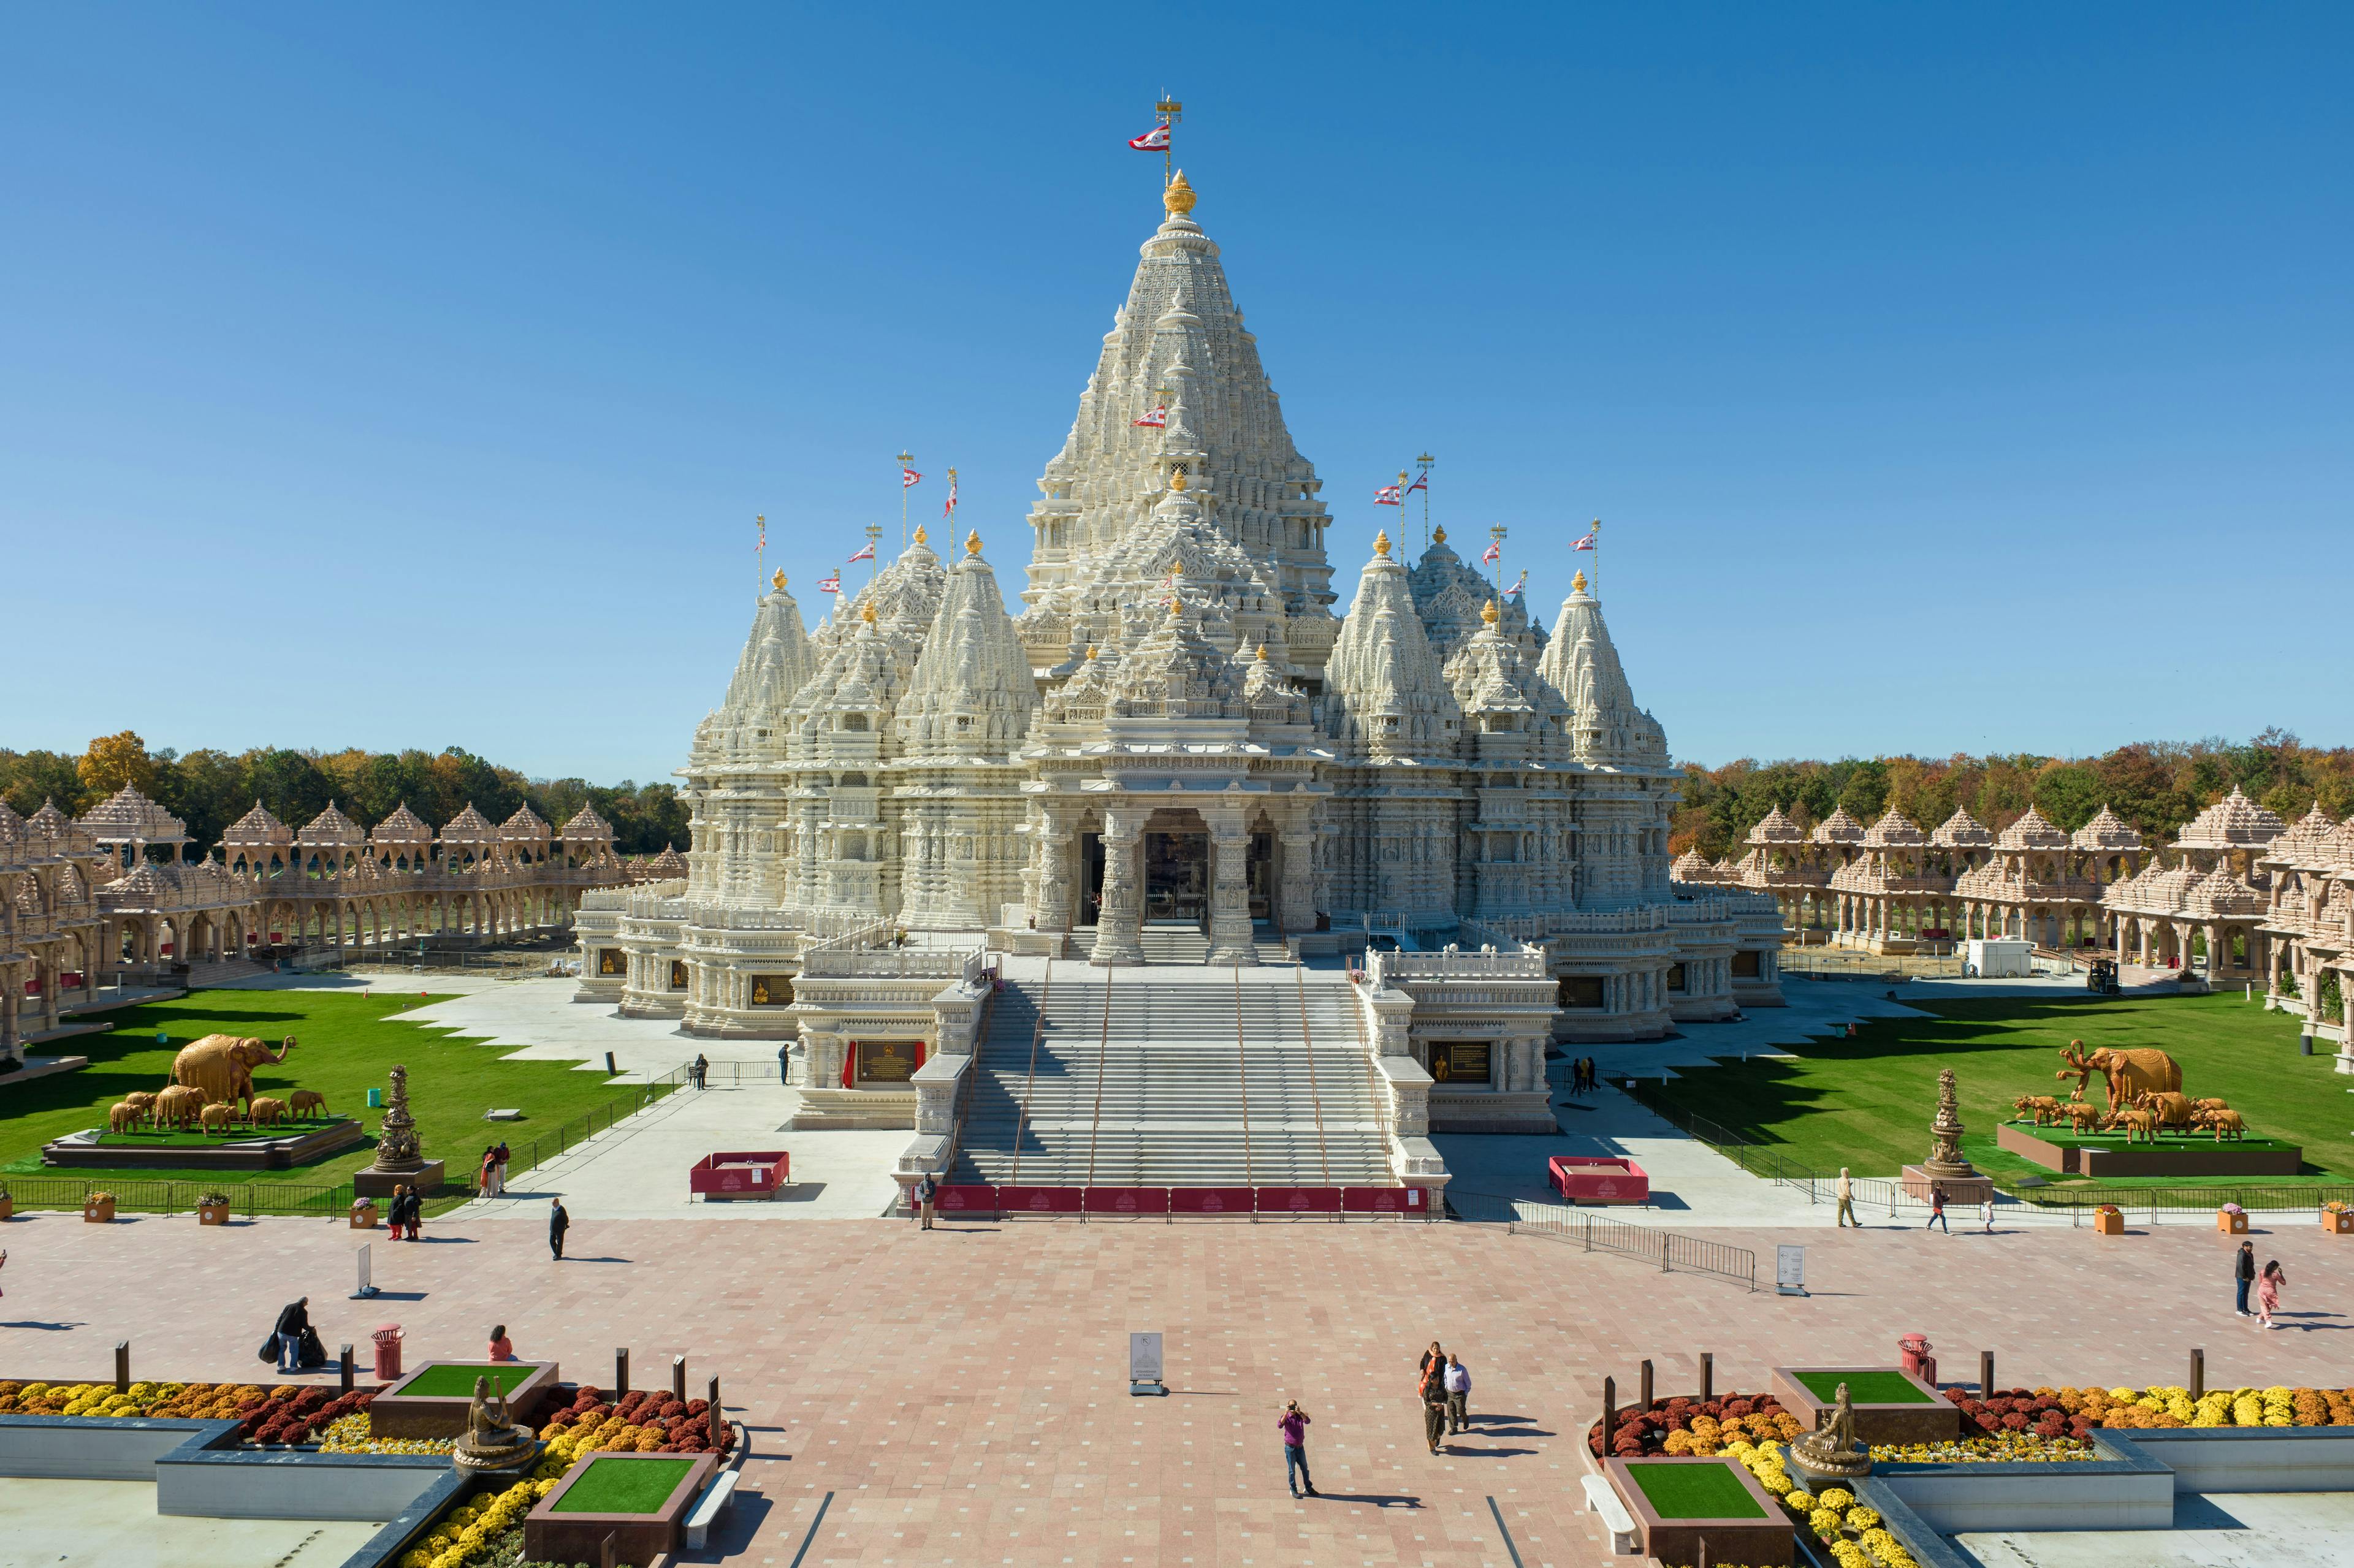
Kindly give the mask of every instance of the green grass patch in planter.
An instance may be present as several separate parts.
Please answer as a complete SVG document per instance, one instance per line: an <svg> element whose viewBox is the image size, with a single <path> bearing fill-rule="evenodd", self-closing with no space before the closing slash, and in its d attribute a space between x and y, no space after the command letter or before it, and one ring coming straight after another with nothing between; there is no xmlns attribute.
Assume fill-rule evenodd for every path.
<svg viewBox="0 0 2354 1568"><path fill-rule="evenodd" d="M608 1456L593 1459L588 1469L552 1502L550 1512L656 1513L693 1467L693 1458L630 1458Z"/></svg>
<svg viewBox="0 0 2354 1568"><path fill-rule="evenodd" d="M1809 1371L1797 1373L1797 1380L1816 1398L1827 1404L1834 1402L1838 1387L1843 1383L1849 1388L1850 1401L1857 1404L1925 1404L1936 1402L1899 1372L1887 1371L1841 1372Z"/></svg>
<svg viewBox="0 0 2354 1568"><path fill-rule="evenodd" d="M478 1378L487 1376L501 1397L511 1396L523 1383L540 1370L537 1365L529 1363L480 1363L436 1362L426 1367L400 1390L403 1397L472 1397Z"/></svg>
<svg viewBox="0 0 2354 1568"><path fill-rule="evenodd" d="M1768 1517L1728 1463L1651 1462L1627 1460L1628 1473L1653 1510L1663 1520L1719 1519L1763 1519Z"/></svg>

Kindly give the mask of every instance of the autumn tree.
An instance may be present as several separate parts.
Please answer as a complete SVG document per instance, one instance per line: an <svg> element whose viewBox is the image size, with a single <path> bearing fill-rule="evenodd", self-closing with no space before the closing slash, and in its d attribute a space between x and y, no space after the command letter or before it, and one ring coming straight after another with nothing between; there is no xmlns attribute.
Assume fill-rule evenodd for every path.
<svg viewBox="0 0 2354 1568"><path fill-rule="evenodd" d="M77 765L77 774L85 792L84 799L92 803L104 800L128 785L153 798L157 776L157 761L149 755L144 742L135 731L128 730L93 739Z"/></svg>

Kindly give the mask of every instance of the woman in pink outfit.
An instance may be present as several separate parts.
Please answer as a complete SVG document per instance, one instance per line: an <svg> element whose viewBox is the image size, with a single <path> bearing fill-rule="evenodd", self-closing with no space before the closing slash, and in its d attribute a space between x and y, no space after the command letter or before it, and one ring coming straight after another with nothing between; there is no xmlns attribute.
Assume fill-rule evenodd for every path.
<svg viewBox="0 0 2354 1568"><path fill-rule="evenodd" d="M2259 1327L2266 1329L2278 1327L2272 1321L2272 1314L2278 1308L2281 1287L2285 1285L2285 1275L2277 1260L2267 1262L2259 1278L2257 1289Z"/></svg>

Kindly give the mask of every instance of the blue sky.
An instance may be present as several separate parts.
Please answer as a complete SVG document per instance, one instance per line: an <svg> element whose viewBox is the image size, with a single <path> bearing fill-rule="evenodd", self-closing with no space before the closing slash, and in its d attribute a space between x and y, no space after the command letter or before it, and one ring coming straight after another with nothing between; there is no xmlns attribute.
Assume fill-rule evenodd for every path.
<svg viewBox="0 0 2354 1568"><path fill-rule="evenodd" d="M2285 725L2317 743L2354 739L2342 589L2354 472L2351 12L2347 7L2084 6L1085 8L17 6L0 24L0 133L9 162L0 270L0 746L70 747L129 725L156 746L460 746L540 775L663 777L722 689L752 609L754 513L814 620L817 578L898 509L892 453L911 446L936 514L946 468L1009 582L1027 558L1026 513L1157 214L1158 161L1126 150L1162 89L1186 102L1178 148L1302 449L1323 474L1344 599L1378 522L1370 492L1417 450L1435 452L1437 514L1461 537L1501 521L1548 623L1575 564L1562 546L1588 517L1605 518L1604 600L1637 689L1684 758L2096 748Z"/></svg>

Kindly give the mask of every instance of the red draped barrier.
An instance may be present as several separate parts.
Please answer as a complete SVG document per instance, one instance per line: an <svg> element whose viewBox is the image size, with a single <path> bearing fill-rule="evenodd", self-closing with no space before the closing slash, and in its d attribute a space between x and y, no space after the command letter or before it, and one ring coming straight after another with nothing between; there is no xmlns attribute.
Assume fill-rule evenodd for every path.
<svg viewBox="0 0 2354 1568"><path fill-rule="evenodd" d="M1142 1214L1166 1214L1170 1208L1170 1191L1164 1188L1092 1187L1084 1189L1084 1209L1090 1213Z"/></svg>
<svg viewBox="0 0 2354 1568"><path fill-rule="evenodd" d="M1182 1214L1250 1214L1254 1208L1254 1190L1250 1188L1211 1187L1207 1188L1170 1188L1170 1213Z"/></svg>
<svg viewBox="0 0 2354 1568"><path fill-rule="evenodd" d="M987 1185L939 1185L936 1191L936 1211L941 1213L994 1213L998 1206L996 1190Z"/></svg>
<svg viewBox="0 0 2354 1568"><path fill-rule="evenodd" d="M1342 1193L1341 1189L1315 1187L1261 1187L1257 1190L1257 1209L1261 1214L1274 1213L1339 1213L1342 1208Z"/></svg>
<svg viewBox="0 0 2354 1568"><path fill-rule="evenodd" d="M999 1208L1005 1213L1075 1213L1081 1212L1083 1189L1071 1187L1016 1186L1000 1186L995 1189Z"/></svg>
<svg viewBox="0 0 2354 1568"><path fill-rule="evenodd" d="M1392 1187L1349 1187L1341 1190L1343 1210L1349 1212L1426 1217L1429 1212L1430 1198L1427 1189Z"/></svg>

